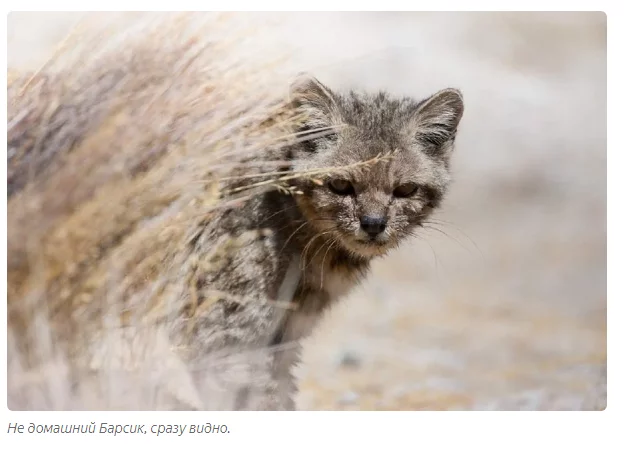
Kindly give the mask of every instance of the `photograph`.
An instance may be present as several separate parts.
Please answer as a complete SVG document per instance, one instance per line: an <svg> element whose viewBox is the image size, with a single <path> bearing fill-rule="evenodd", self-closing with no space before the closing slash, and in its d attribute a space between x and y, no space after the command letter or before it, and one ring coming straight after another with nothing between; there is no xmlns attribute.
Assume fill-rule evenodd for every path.
<svg viewBox="0 0 630 450"><path fill-rule="evenodd" d="M599 11L515 12L414 11L12 12L7 17L7 402L9 411L220 411L604 411L607 407L607 14Z"/></svg>

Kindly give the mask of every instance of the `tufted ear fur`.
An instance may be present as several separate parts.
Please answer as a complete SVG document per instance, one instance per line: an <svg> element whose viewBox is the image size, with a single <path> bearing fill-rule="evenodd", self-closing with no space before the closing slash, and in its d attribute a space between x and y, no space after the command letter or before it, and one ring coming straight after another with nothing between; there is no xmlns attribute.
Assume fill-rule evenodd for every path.
<svg viewBox="0 0 630 450"><path fill-rule="evenodd" d="M324 112L332 113L336 106L336 101L334 93L327 87L322 84L319 80L305 73L300 73L291 85L290 92L290 97L295 106L306 108L310 108Z"/></svg>
<svg viewBox="0 0 630 450"><path fill-rule="evenodd" d="M463 115L464 109L463 97L461 92L456 89L449 88L439 91L421 103L418 108L415 115L416 126L415 131L415 136L418 141L428 153L438 155L443 154L454 140L457 132L457 128Z"/></svg>
<svg viewBox="0 0 630 450"><path fill-rule="evenodd" d="M290 100L297 113L301 118L298 132L308 134L312 132L313 139L308 141L306 145L314 151L323 138L328 141L336 141L336 134L330 127L335 125L334 115L337 110L337 99L334 93L317 79L307 74L302 73L298 76L291 86L290 91Z"/></svg>

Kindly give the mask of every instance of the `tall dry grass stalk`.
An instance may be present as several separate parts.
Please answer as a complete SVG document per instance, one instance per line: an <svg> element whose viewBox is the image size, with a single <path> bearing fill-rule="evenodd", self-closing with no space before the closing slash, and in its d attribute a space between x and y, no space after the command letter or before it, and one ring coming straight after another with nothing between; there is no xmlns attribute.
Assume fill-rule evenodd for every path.
<svg viewBox="0 0 630 450"><path fill-rule="evenodd" d="M184 14L117 17L110 21L88 16L61 44L42 67L32 72L10 71L8 89L8 396L10 409L175 409L179 408L232 409L236 393L230 387L232 381L257 376L249 369L223 368L229 357L198 359L186 331L197 316L186 292L191 281L181 275L192 257L185 250L197 227L219 209L238 207L241 199L274 186L275 182L250 176L264 170L277 173L281 164L265 156L294 136L291 131L295 120L284 109L289 80L284 75L291 71L281 49L274 53L260 51L256 34L264 31L247 15L211 14ZM238 184L226 183L231 192L222 191L222 179L237 176ZM255 190L242 183L255 183Z"/></svg>

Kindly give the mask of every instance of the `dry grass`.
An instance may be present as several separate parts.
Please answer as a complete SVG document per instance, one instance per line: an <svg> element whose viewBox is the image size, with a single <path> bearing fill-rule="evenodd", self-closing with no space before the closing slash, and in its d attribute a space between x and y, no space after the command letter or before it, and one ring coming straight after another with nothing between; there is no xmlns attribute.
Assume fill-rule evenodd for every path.
<svg viewBox="0 0 630 450"><path fill-rule="evenodd" d="M8 160L9 402L12 408L40 409L173 408L178 404L213 409L230 408L230 391L204 402L186 384L190 377L182 355L191 350L185 338L198 309L181 301L190 281L181 277L181 267L191 258L185 250L194 230L219 208L237 207L246 197L282 183L284 179L255 161L264 153L299 137L290 132L298 118L290 116L285 107L289 79L279 76L283 54L254 57L248 46L256 32L241 15L185 15L139 17L132 27L115 20L110 23L81 22L38 70L25 74L9 72ZM220 182L236 172L241 177L264 170L272 172L268 180L230 191L221 191ZM156 392L163 383L172 399L166 400ZM229 196L237 191L247 191L247 195Z"/></svg>

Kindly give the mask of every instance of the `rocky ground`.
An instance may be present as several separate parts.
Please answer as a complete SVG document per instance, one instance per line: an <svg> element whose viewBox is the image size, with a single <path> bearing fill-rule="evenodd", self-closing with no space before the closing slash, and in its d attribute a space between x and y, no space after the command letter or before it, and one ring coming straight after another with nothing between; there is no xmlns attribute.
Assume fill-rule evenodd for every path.
<svg viewBox="0 0 630 450"><path fill-rule="evenodd" d="M448 85L463 89L467 107L460 134L455 165L455 182L436 229L426 229L424 237L378 262L368 282L333 311L306 344L305 361L298 371L302 390L298 401L301 409L426 410L498 410L604 409L606 405L606 21L604 13L487 14L365 13L355 14L279 15L289 23L281 26L279 35L302 48L299 64L333 85L385 88L395 92L423 96ZM25 14L9 16L9 64L27 64L42 58L62 37L72 19L65 15L30 16Z"/></svg>

